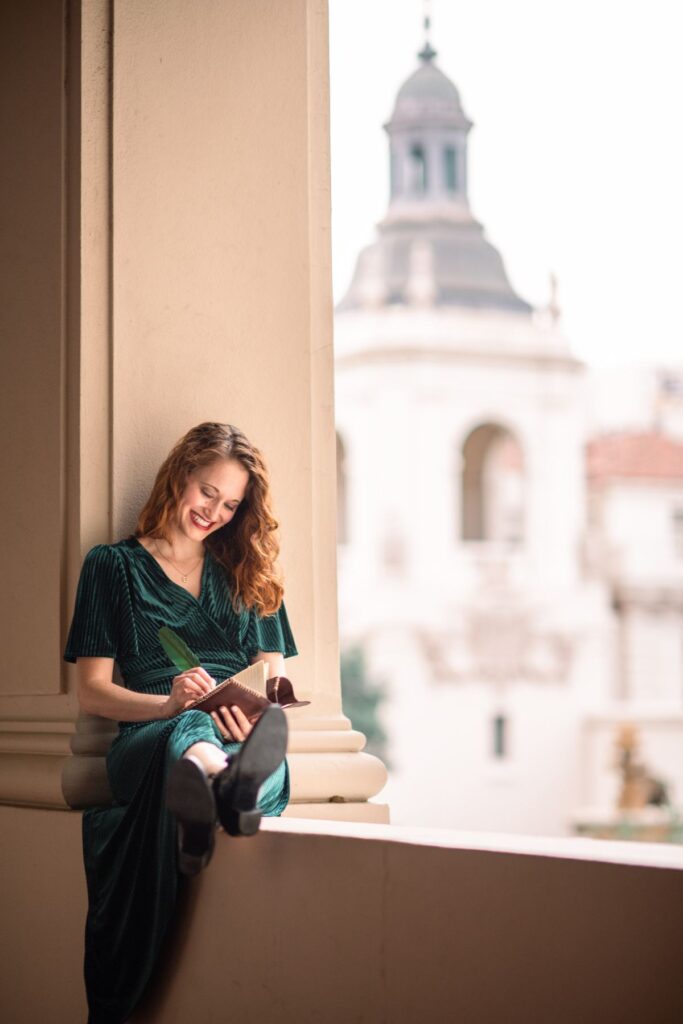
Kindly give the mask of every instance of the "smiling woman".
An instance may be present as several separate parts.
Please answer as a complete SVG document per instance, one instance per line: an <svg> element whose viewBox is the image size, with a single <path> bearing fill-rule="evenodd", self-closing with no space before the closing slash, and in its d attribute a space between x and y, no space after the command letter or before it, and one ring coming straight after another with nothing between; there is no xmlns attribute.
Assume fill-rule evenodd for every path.
<svg viewBox="0 0 683 1024"><path fill-rule="evenodd" d="M86 929L85 971L91 1023L125 1021L144 992L173 915L179 874L195 874L212 856L217 819L231 835L253 835L263 815L281 815L289 799L289 771L286 759L287 726L282 708L273 704L253 725L237 708L222 707L210 715L186 707L222 679L261 659L268 663L268 676L283 674L284 658L298 654L283 602L283 581L276 562L279 550L264 458L239 430L231 425L204 422L182 437L161 466L133 535L112 544L95 545L83 562L64 659L77 664L80 708L119 722L119 731L107 756L107 773L116 806L86 811L82 824L89 906ZM202 665L177 674L158 639L160 626L170 626L197 654ZM123 688L111 680L115 660L124 682Z"/></svg>
<svg viewBox="0 0 683 1024"><path fill-rule="evenodd" d="M186 586L204 559L204 539L197 539L197 533L206 536L224 527L232 520L244 497L249 481L249 473L237 459L228 458L218 459L206 466L199 467L188 474L186 485L177 506L173 542L166 539L140 536L140 541L156 557L160 558L180 576L182 584Z"/></svg>

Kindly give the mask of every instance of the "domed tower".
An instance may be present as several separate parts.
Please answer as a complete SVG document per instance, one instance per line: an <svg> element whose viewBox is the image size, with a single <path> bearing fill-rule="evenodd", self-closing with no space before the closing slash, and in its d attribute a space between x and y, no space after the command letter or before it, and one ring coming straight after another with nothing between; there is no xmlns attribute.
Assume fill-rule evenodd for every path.
<svg viewBox="0 0 683 1024"><path fill-rule="evenodd" d="M458 91L455 86L434 63L436 52L426 43L419 55L421 64L399 89L391 118L384 127L390 138L391 201L395 209L411 204L418 215L425 210L425 203L447 203L446 212L452 212L454 202L467 209L467 136L472 124L463 111Z"/></svg>
<svg viewBox="0 0 683 1024"><path fill-rule="evenodd" d="M510 284L499 252L485 239L482 226L471 214L468 197L468 136L472 123L464 112L457 88L435 63L436 52L427 41L418 56L421 63L399 89L391 117L384 126L389 138L390 160L390 202L386 215L378 226L379 239L361 253L349 290L339 305L339 310L400 304L504 309L529 314L531 306L516 295Z"/></svg>
<svg viewBox="0 0 683 1024"><path fill-rule="evenodd" d="M386 128L390 155L390 201L373 242L360 253L350 285L335 313L340 635L342 646L362 645L370 671L385 679L389 700L385 713L394 779L403 776L401 786L388 794L394 820L430 825L558 832L577 800L577 692L582 688L597 697L610 680L608 657L595 639L591 657L584 651L585 590L580 561L585 512L581 364L573 358L560 328L556 301L546 310L535 310L512 289L501 257L470 210L468 191L468 142L471 125L454 84L436 64L434 48L425 43L416 69L400 87ZM540 773L549 785L547 806L528 789ZM435 779L458 779L457 791L439 792ZM406 809L418 807L421 817L411 819ZM558 755L549 767L548 749Z"/></svg>

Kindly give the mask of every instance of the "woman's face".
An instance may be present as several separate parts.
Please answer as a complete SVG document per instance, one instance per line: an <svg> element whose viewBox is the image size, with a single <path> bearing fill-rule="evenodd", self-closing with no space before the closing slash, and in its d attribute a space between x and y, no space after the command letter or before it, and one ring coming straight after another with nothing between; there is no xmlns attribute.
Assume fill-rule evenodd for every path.
<svg viewBox="0 0 683 1024"><path fill-rule="evenodd" d="M249 474L239 461L232 459L218 459L212 463L196 469L190 473L176 512L178 526L189 538L203 538L224 526L232 519L244 497L249 478Z"/></svg>

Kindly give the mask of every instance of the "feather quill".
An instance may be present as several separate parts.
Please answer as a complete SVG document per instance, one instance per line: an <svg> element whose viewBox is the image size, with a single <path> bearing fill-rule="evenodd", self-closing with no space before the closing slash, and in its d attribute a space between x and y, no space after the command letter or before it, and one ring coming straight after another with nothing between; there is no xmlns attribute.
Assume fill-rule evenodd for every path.
<svg viewBox="0 0 683 1024"><path fill-rule="evenodd" d="M158 637L166 653L170 659L181 672L189 670L191 668L200 666L200 661L194 653L182 639L173 630L166 626L162 626L158 632Z"/></svg>

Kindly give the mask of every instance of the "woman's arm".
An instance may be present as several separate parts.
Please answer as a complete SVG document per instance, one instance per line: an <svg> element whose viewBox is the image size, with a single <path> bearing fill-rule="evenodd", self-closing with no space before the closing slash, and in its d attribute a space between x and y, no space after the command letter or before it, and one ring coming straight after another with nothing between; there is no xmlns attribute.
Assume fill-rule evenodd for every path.
<svg viewBox="0 0 683 1024"><path fill-rule="evenodd" d="M103 657L77 657L78 696L80 708L84 712L119 721L145 721L171 717L193 700L213 688L215 682L203 668L196 668L175 677L170 696L138 693L112 682L114 659Z"/></svg>
<svg viewBox="0 0 683 1024"><path fill-rule="evenodd" d="M251 665L261 660L265 660L268 665L268 673L267 678L271 678L275 676L285 676L284 655L280 652L276 651L266 652L259 650L251 661Z"/></svg>

